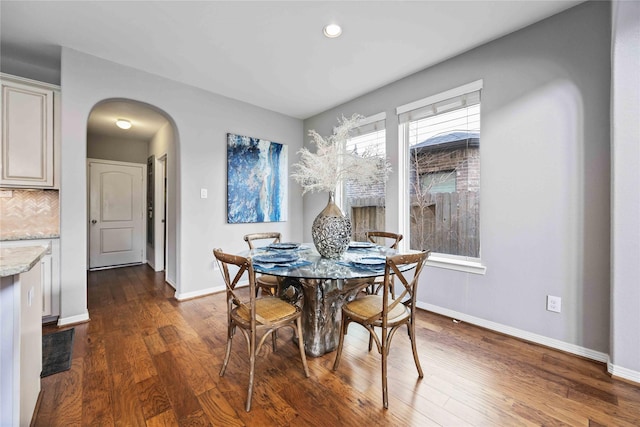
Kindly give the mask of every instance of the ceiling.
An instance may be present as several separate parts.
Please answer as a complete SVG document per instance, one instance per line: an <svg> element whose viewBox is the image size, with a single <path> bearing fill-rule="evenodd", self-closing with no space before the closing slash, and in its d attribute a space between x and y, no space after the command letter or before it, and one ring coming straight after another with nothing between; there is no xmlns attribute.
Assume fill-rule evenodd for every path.
<svg viewBox="0 0 640 427"><path fill-rule="evenodd" d="M60 67L60 46L64 46L297 118L304 119L578 4L582 1L330 1L143 1L129 2L101 1L2 1L0 5L0 37L2 54L39 67ZM342 37L327 40L322 33L323 26L332 21L343 26Z"/></svg>
<svg viewBox="0 0 640 427"><path fill-rule="evenodd" d="M98 135L111 138L124 139L131 139L147 141L151 140L158 130L169 122L162 113L158 112L150 106L133 101L123 100L109 100L96 105L90 113L87 126L89 135ZM115 120L122 118L130 121L132 125L130 129L125 130L115 126Z"/></svg>

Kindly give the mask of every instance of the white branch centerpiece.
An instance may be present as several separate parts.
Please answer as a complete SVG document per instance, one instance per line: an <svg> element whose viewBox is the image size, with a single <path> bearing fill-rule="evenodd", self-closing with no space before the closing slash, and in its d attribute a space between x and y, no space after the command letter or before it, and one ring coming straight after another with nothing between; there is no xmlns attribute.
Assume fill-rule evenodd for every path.
<svg viewBox="0 0 640 427"><path fill-rule="evenodd" d="M326 208L315 218L312 229L312 235L316 248L321 255L328 258L338 258L347 250L351 237L351 221L335 203L335 190L344 182L357 183L367 185L386 180L391 169L388 161L382 156L367 149L361 154L347 148L347 142L353 129L357 128L364 117L355 113L351 118L342 117L330 137L323 137L314 130L309 130L309 135L316 146L316 152L312 153L309 149L303 148L299 151L300 161L293 165L294 172L290 176L303 187L303 194L310 192L329 192L329 201Z"/></svg>

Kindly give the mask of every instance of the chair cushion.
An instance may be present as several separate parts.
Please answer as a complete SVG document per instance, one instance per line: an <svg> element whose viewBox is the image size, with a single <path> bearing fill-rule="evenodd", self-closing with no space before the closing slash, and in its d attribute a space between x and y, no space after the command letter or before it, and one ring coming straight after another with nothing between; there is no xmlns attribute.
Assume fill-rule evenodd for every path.
<svg viewBox="0 0 640 427"><path fill-rule="evenodd" d="M256 299L256 313L269 322L276 322L292 316L297 312L297 307L277 297L264 297ZM249 312L239 307L233 310L233 313L246 322L249 322Z"/></svg>
<svg viewBox="0 0 640 427"><path fill-rule="evenodd" d="M343 309L348 316L355 320L364 320L381 312L383 304L383 297L378 295L367 295L353 301L346 305ZM399 302L388 314L388 323L396 323L406 320L410 314L408 308ZM389 298L388 304L391 305L394 300ZM375 324L381 323L381 321L376 321Z"/></svg>

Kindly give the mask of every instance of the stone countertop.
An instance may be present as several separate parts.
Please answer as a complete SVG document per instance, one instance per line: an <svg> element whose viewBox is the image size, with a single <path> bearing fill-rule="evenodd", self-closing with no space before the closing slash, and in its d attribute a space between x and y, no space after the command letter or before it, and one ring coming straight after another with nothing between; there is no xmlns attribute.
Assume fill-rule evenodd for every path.
<svg viewBox="0 0 640 427"><path fill-rule="evenodd" d="M48 246L37 245L35 246L28 246L8 248L0 246L0 277L10 276L26 272L33 268L49 250Z"/></svg>
<svg viewBox="0 0 640 427"><path fill-rule="evenodd" d="M37 234L23 235L12 235L4 236L0 237L0 241L14 241L33 240L56 239L60 238L59 234L53 234L35 233Z"/></svg>

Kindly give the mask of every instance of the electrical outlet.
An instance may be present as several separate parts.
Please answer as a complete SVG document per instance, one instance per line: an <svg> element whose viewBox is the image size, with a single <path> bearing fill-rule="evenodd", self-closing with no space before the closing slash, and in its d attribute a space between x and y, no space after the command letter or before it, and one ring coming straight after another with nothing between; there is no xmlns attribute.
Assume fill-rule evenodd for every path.
<svg viewBox="0 0 640 427"><path fill-rule="evenodd" d="M200 196L202 199L206 199L208 196L208 192L206 188L202 188L200 191Z"/></svg>
<svg viewBox="0 0 640 427"><path fill-rule="evenodd" d="M561 297L549 295L547 295L547 310L550 311L560 313L561 311Z"/></svg>

